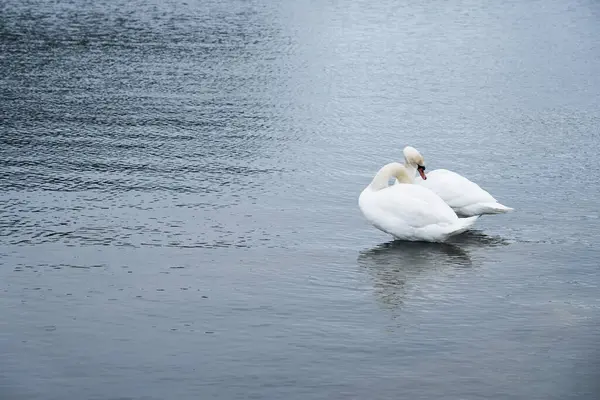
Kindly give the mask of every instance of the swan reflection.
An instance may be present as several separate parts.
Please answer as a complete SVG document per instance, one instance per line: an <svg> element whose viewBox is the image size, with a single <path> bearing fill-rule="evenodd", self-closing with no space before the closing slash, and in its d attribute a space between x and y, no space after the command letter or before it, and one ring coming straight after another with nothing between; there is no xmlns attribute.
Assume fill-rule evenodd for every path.
<svg viewBox="0 0 600 400"><path fill-rule="evenodd" d="M360 252L357 261L359 266L367 271L373 280L373 285L377 298L383 304L389 307L397 307L402 305L406 299L411 282L428 275L441 275L444 270L472 268L474 264L469 250L482 247L509 245L509 241L497 236L489 236L479 231L471 231L455 237L450 241L445 243L412 242L400 241L391 241Z"/></svg>
<svg viewBox="0 0 600 400"><path fill-rule="evenodd" d="M485 246L489 247L509 245L511 242L505 239L500 236L494 236L488 235L479 230L471 230L459 235L455 236L449 239L448 244L459 245L464 248L468 246L478 247Z"/></svg>
<svg viewBox="0 0 600 400"><path fill-rule="evenodd" d="M394 307L400 306L404 301L407 295L407 284L418 277L427 274L432 273L442 268L465 268L472 267L472 261L469 252L455 244L445 243L435 243L392 241L361 252L357 260L360 267L366 269L373 279L373 285L377 297L384 305Z"/></svg>

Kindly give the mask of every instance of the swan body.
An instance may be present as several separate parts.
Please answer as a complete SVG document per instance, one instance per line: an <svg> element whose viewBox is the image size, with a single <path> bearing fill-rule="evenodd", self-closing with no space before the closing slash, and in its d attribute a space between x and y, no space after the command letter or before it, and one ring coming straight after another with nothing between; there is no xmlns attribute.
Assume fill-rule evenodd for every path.
<svg viewBox="0 0 600 400"><path fill-rule="evenodd" d="M414 177L410 175L412 170L399 163L390 163L381 168L372 181L362 192L359 198L359 207L367 220L378 229L402 240L415 241L441 242L454 235L464 232L472 226L478 217L460 219L452 209L437 195L427 188L419 185L412 184ZM393 176L400 182L389 187L388 182Z"/></svg>
<svg viewBox="0 0 600 400"><path fill-rule="evenodd" d="M438 169L428 173L426 181L417 177L416 183L420 186L430 189L443 199L455 212L459 216L468 217L479 215L504 213L514 210L512 208L505 206L497 201L490 193L483 189L477 184L457 173L444 169Z"/></svg>
<svg viewBox="0 0 600 400"><path fill-rule="evenodd" d="M495 214L506 213L514 209L501 204L488 192L475 183L457 173L444 169L438 169L430 172L425 175L425 166L423 158L419 151L409 145L403 149L403 154L405 158L405 166L410 176L410 182L429 189L439 196L460 217L466 217L479 216L487 214ZM415 180L418 171L420 177Z"/></svg>

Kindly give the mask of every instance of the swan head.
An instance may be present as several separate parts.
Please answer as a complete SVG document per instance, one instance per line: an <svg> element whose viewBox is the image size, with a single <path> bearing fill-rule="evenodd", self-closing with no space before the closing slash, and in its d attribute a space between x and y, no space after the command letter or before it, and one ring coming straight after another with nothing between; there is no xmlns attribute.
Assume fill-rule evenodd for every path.
<svg viewBox="0 0 600 400"><path fill-rule="evenodd" d="M406 163L411 166L416 168L422 179L426 180L427 178L425 174L425 165L424 158L418 150L410 146L404 148L403 152Z"/></svg>

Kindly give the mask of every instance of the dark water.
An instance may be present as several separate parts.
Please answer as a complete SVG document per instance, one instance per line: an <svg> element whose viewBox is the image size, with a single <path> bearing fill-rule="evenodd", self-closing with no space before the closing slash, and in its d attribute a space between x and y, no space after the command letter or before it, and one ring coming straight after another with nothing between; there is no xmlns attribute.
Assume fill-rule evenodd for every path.
<svg viewBox="0 0 600 400"><path fill-rule="evenodd" d="M337 1L77 1L5 0L0 5L0 394L2 399L485 399L597 399L600 392L598 197L600 190L600 4L594 1L452 2ZM356 198L382 164L401 158L401 148L410 144L422 151L430 169L447 168L467 175L517 212L480 219L474 231L443 245L395 243L363 221Z"/></svg>

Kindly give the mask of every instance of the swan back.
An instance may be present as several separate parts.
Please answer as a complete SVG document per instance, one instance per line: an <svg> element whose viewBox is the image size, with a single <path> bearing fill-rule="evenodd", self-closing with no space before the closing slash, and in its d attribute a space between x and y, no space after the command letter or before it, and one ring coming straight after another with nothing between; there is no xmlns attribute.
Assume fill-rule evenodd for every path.
<svg viewBox="0 0 600 400"><path fill-rule="evenodd" d="M443 169L438 169L431 172L427 175L428 179L424 180L418 179L416 183L431 190L441 197L459 216L467 216L504 213L513 210L501 204L488 192L475 183L457 173Z"/></svg>
<svg viewBox="0 0 600 400"><path fill-rule="evenodd" d="M425 176L424 159L418 150L410 146L403 148L403 152L406 167L412 172L413 178L413 182L429 189L439 196L443 201L449 205L458 216L467 217L479 215L505 213L513 210L512 208L502 205L488 192L475 183L464 177L454 172L444 169L440 169L430 172ZM422 178L414 180L417 171Z"/></svg>

